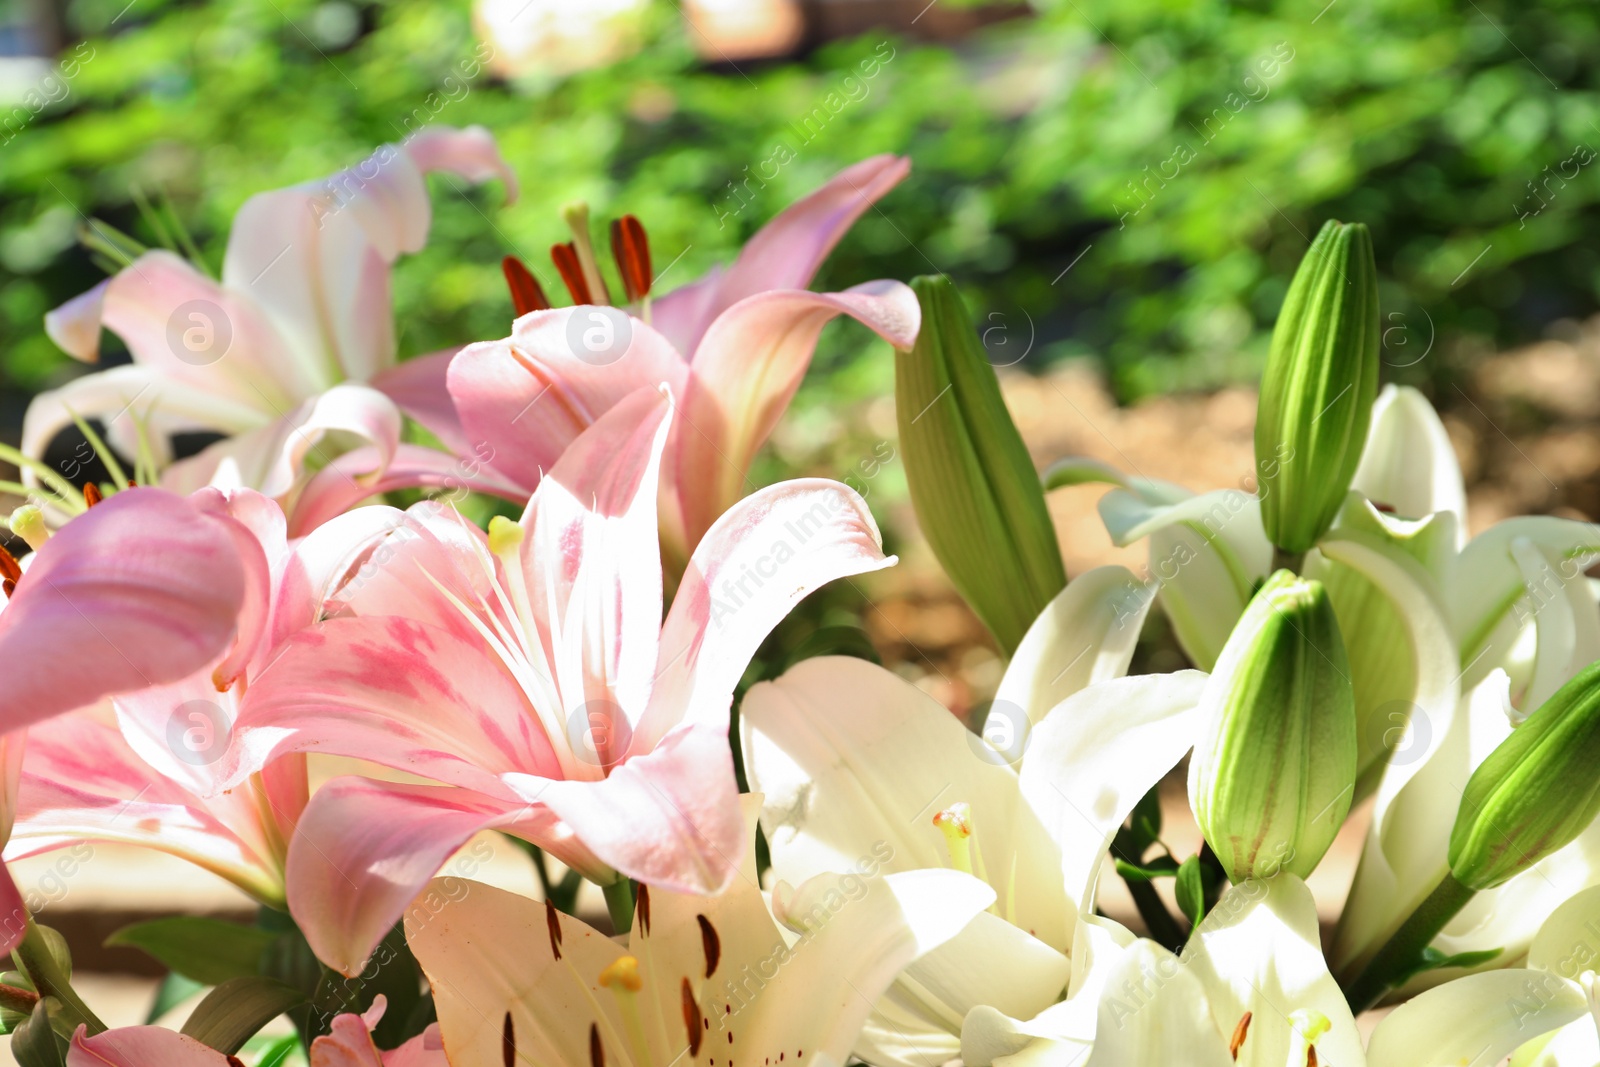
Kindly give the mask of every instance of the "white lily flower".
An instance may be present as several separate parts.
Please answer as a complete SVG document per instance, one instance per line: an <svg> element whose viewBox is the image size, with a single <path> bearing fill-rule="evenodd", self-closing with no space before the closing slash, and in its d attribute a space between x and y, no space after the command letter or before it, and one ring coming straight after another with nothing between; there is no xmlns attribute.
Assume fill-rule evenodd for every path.
<svg viewBox="0 0 1600 1067"><path fill-rule="evenodd" d="M767 794L762 814L777 877L793 881L851 867L863 856L880 855L891 872L954 866L988 881L998 902L954 940L910 966L879 1004L854 1051L876 1064L934 1065L958 1055L963 1022L971 1009L985 1004L1012 1018L1032 1018L1057 1001L1085 956L1076 945L1085 921L1092 919L1097 873L1112 836L1138 801L1191 748L1198 725L1194 711L1206 676L1198 672L1122 679L1150 594L1123 569L1109 566L1076 578L1029 630L1003 680L982 738L969 732L942 706L891 672L859 660L829 656L802 662L778 680L753 687L742 704L745 759L752 787Z"/></svg>
<svg viewBox="0 0 1600 1067"><path fill-rule="evenodd" d="M792 889L779 885L770 908L756 884L752 848L740 874L723 893L707 897L642 887L625 946L545 904L464 879L440 878L411 906L406 918L407 939L434 991L445 1055L454 1067L500 1067L511 1063L638 1067L759 1064L842 1065L874 1001L904 966L953 936L994 901L994 892L972 877L948 871L827 875ZM753 835L757 795L745 804Z"/></svg>
<svg viewBox="0 0 1600 1067"><path fill-rule="evenodd" d="M88 374L35 398L25 416L21 450L37 457L74 417L104 419L110 440L131 457L148 446L168 488L184 492L209 484L253 488L280 499L296 485L308 450L362 448L360 461L344 469L354 479L373 479L395 464L428 468L426 451L399 444L402 411L425 425L453 448L465 446L443 382L450 351L397 364L389 268L401 253L421 250L432 219L425 174L444 171L476 183L498 176L514 199L515 179L486 129L427 128L332 177L252 196L234 217L220 283L168 250L147 251L111 278L45 316L47 331L65 351L86 363L98 360L101 326L121 336L133 362ZM221 433L226 439L177 464L171 464L170 435L194 430Z"/></svg>

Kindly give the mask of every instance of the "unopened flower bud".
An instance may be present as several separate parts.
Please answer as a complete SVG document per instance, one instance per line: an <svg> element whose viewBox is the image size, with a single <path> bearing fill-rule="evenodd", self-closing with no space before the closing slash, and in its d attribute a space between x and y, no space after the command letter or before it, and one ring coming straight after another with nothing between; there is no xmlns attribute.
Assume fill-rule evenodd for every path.
<svg viewBox="0 0 1600 1067"><path fill-rule="evenodd" d="M1480 765L1468 781L1451 834L1448 857L1453 876L1464 885L1475 890L1494 888L1574 840L1600 813L1600 681L1599 660L1576 675L1517 727Z"/></svg>
<svg viewBox="0 0 1600 1067"><path fill-rule="evenodd" d="M1364 225L1328 221L1302 261L1287 294L1275 329L1261 389L1255 433L1255 447L1263 523L1269 540L1286 554L1304 554L1328 528L1343 504L1362 455L1377 389L1379 349L1379 316L1375 265L1369 233Z"/></svg>
<svg viewBox="0 0 1600 1067"><path fill-rule="evenodd" d="M923 533L954 585L1008 652L1014 651L1032 622L1066 584L1066 576L1040 479L1002 398L997 379L964 304L947 277L917 277L912 284L921 305L921 328L913 349L896 353L896 409L903 458L912 501Z"/></svg>
<svg viewBox="0 0 1600 1067"><path fill-rule="evenodd" d="M1345 647L1322 583L1279 570L1255 594L1222 651L1201 700L1203 723L1189 771L1189 798L1203 834L1233 881L1271 876L1283 870L1305 877L1314 869L1338 833L1353 799L1357 744L1353 694Z"/></svg>

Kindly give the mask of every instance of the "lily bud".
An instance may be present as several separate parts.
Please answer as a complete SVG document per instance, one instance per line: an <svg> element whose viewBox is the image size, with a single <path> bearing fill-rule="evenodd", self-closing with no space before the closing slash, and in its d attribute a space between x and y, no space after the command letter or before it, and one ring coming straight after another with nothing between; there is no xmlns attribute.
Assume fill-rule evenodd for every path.
<svg viewBox="0 0 1600 1067"><path fill-rule="evenodd" d="M1337 835L1352 802L1356 768L1357 739L1350 669L1332 606L1321 583L1279 570L1258 590L1226 643L1201 698L1202 734L1189 767L1189 797L1199 825L1233 882L1268 877L1285 870L1305 878L1312 872Z"/></svg>
<svg viewBox="0 0 1600 1067"><path fill-rule="evenodd" d="M1263 523L1268 539L1282 551L1296 556L1309 550L1333 522L1352 483L1369 430L1378 377L1379 316L1375 267L1369 233L1363 224L1342 224L1330 220L1318 235L1297 270L1278 319L1262 384L1255 433L1255 447Z"/></svg>
<svg viewBox="0 0 1600 1067"><path fill-rule="evenodd" d="M966 308L948 277L920 277L911 282L921 307L921 328L912 350L896 352L896 406L900 440L910 494L922 531L953 583L1009 654L1014 651L1031 623L1065 585L1067 580L1040 479L1002 398L998 383Z"/></svg>
<svg viewBox="0 0 1600 1067"><path fill-rule="evenodd" d="M1600 685L1599 660L1573 677L1511 733L1473 773L1464 791L1450 839L1448 858L1454 878L1471 889L1482 890L1499 885L1575 839L1600 813Z"/></svg>

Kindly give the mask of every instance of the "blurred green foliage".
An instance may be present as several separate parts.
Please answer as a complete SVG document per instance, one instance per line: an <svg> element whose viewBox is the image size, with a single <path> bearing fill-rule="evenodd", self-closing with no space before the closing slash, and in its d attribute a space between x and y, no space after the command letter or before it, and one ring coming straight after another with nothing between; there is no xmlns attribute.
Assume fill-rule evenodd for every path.
<svg viewBox="0 0 1600 1067"><path fill-rule="evenodd" d="M823 286L947 271L966 287L997 364L1087 354L1103 360L1120 397L1254 377L1288 277L1324 218L1365 221L1372 229L1383 284L1386 378L1417 382L1445 375L1472 338L1501 344L1535 336L1554 319L1591 313L1600 281L1600 190L1591 146L1600 147L1600 23L1589 0L1333 0L1041 0L1033 16L995 24L954 45L922 44L892 28L828 44L792 61L706 66L677 12L664 2L651 12L646 48L612 68L513 84L460 72L478 50L465 0L217 0L71 0L62 59L79 59L68 89L0 149L0 389L35 391L65 373L69 363L42 334L41 314L101 277L74 238L81 219L96 215L154 244L134 202L135 191L167 195L216 268L233 212L251 192L324 176L398 137L418 118L491 127L523 182L523 198L508 208L498 185L470 191L448 178L435 179L436 220L429 248L399 265L395 299L406 355L505 333L511 314L497 260L517 250L558 290L543 250L562 236L559 206L584 197L601 220L631 210L646 222L666 289L729 257L760 222L849 162L882 150L911 155L914 174L861 222L824 271ZM814 402L891 392L892 361L855 326L832 326L808 391ZM832 92L845 104L804 128Z"/></svg>

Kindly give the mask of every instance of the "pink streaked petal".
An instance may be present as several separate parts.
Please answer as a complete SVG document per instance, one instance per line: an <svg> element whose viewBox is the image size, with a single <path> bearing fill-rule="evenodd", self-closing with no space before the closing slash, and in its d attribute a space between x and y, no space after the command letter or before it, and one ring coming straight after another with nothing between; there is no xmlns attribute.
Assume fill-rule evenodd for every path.
<svg viewBox="0 0 1600 1067"><path fill-rule="evenodd" d="M64 351L79 361L90 363L98 362L104 297L111 280L107 279L45 314L44 324L47 335Z"/></svg>
<svg viewBox="0 0 1600 1067"><path fill-rule="evenodd" d="M403 413L420 424L436 437L453 453L464 456L471 451L458 414L446 386L449 364L460 348L453 348L406 360L374 377L370 385L388 396Z"/></svg>
<svg viewBox="0 0 1600 1067"><path fill-rule="evenodd" d="M139 758L116 727L84 712L57 718L31 729L13 835L4 855L10 860L83 841L114 841L156 849L191 861L228 879L263 900L281 897L280 880L269 857L253 802L243 792L204 801Z"/></svg>
<svg viewBox="0 0 1600 1067"><path fill-rule="evenodd" d="M521 688L488 646L439 628L399 617L337 618L299 632L276 651L270 665L254 679L242 703L233 743L223 761L222 779L232 785L287 752L315 752L361 758L437 781L473 788L491 795L507 794L496 775L514 771L554 773L557 765L548 740L536 725Z"/></svg>
<svg viewBox="0 0 1600 1067"><path fill-rule="evenodd" d="M225 491L204 489L191 496L191 502L218 522L232 537L246 576L244 601L241 606L235 642L225 658L213 670L210 678L218 690L227 691L264 650L262 646L272 628L275 592L288 557L283 511L270 498L248 489Z"/></svg>
<svg viewBox="0 0 1600 1067"><path fill-rule="evenodd" d="M515 173L502 156L491 132L480 124L464 128L440 127L426 127L409 136L404 143L405 150L423 173L446 171L478 184L498 178L506 189L506 204L515 203L519 191Z"/></svg>
<svg viewBox="0 0 1600 1067"><path fill-rule="evenodd" d="M711 268L705 275L693 282L681 286L651 301L651 321L654 328L670 341L676 350L687 355L693 352L700 336L714 316L713 311L726 270L720 265Z"/></svg>
<svg viewBox="0 0 1600 1067"><path fill-rule="evenodd" d="M862 161L839 173L821 188L787 208L754 235L717 286L715 298L707 300L699 293L685 301L701 304L703 313L682 350L697 359L701 336L717 316L737 302L755 294L776 289L807 289L820 265L854 223L911 171L909 159L881 154ZM684 317L674 307L668 313L675 324ZM675 293L659 302L665 306L675 297Z"/></svg>
<svg viewBox="0 0 1600 1067"><path fill-rule="evenodd" d="M86 1027L80 1026L74 1035L66 1059L66 1067L152 1067L158 1063L162 1067L230 1067L230 1058L195 1039L176 1031L154 1026L123 1027L88 1037Z"/></svg>
<svg viewBox="0 0 1600 1067"><path fill-rule="evenodd" d="M338 587L369 564L368 554L380 540L403 526L405 513L395 508L375 505L355 509L331 518L295 541L279 582L273 630L267 647L274 648L298 631L320 620L326 603Z"/></svg>
<svg viewBox="0 0 1600 1067"><path fill-rule="evenodd" d="M661 632L657 679L646 718L634 732L634 751L648 751L658 737L681 721L725 726L733 690L765 636L808 594L830 581L887 567L896 561L883 555L881 537L864 500L846 486L822 478L780 482L740 501L717 521L696 549Z"/></svg>
<svg viewBox="0 0 1600 1067"><path fill-rule="evenodd" d="M105 291L102 314L104 327L122 338L137 363L155 370L176 383L186 384L216 398L217 428L225 431L240 420L229 408L260 412L285 407L327 383L316 377L307 378L283 356L285 341L280 324L246 292L215 281L173 253L159 250L147 252L110 279Z"/></svg>
<svg viewBox="0 0 1600 1067"><path fill-rule="evenodd" d="M10 954L21 942L26 932L28 911L23 895L6 866L0 862L0 952Z"/></svg>
<svg viewBox="0 0 1600 1067"><path fill-rule="evenodd" d="M551 810L600 860L628 877L673 890L703 894L718 892L737 874L747 841L725 726L693 725L671 730L649 754L628 759L602 780L592 782L523 780L516 784L525 797Z"/></svg>
<svg viewBox="0 0 1600 1067"><path fill-rule="evenodd" d="M684 360L663 336L637 319L626 319L632 334L620 356L601 364L589 353L574 350L573 339L586 325L582 316L606 314L614 323L616 314L585 306L531 313L517 320L508 339L466 346L450 365L448 381L468 441L499 471L530 491L578 436L624 398L641 387L665 384L680 396L687 372Z"/></svg>
<svg viewBox="0 0 1600 1067"><path fill-rule="evenodd" d="M663 599L657 512L660 458L671 426L672 399L665 391L645 386L622 400L571 445L540 485L522 520L529 532L520 552L531 604L548 629L549 659L563 703L570 713L582 706L608 717L624 715L630 724L643 714L654 675ZM606 765L621 757L621 750L601 754Z"/></svg>
<svg viewBox="0 0 1600 1067"><path fill-rule="evenodd" d="M370 498L388 492L404 489L444 490L450 496L472 490L520 502L525 501L529 491L489 469L485 459L459 458L422 446L401 444L378 476L370 474L384 461L374 449L364 448L344 453L310 479L290 509L290 526L293 537L305 535Z"/></svg>
<svg viewBox="0 0 1600 1067"><path fill-rule="evenodd" d="M445 1054L439 1024L433 1023L421 1034L407 1041L398 1048L383 1054L383 1067L451 1067Z"/></svg>
<svg viewBox="0 0 1600 1067"><path fill-rule="evenodd" d="M0 618L0 661L7 677L0 693L0 728L11 730L87 704L107 695L173 682L209 665L229 647L246 593L246 576L233 535L222 523L203 515L184 499L151 487L120 492L66 525L41 548Z"/></svg>
<svg viewBox="0 0 1600 1067"><path fill-rule="evenodd" d="M480 829L507 826L527 816L527 805L521 801L488 797L466 789L398 784L357 777L340 777L328 783L311 798L290 847L287 872L289 907L319 959L348 976L359 972L375 947L450 856Z"/></svg>
<svg viewBox="0 0 1600 1067"><path fill-rule="evenodd" d="M259 488L267 495L277 497L287 493L296 483L308 452L315 450L320 460L329 458L322 443L329 434L339 434L344 438L330 450L335 453L366 446L374 452L372 465L361 470L345 472L357 482L365 485L384 473L398 451L401 422L400 412L386 395L365 385L341 384L308 401L282 422L283 440Z"/></svg>
<svg viewBox="0 0 1600 1067"><path fill-rule="evenodd" d="M820 330L839 314L848 314L897 347L908 348L914 343L920 322L920 308L910 288L896 281L875 281L832 295L785 289L749 297L722 314L707 331L696 356L674 438L671 474L677 489L689 546L694 545L714 520L746 491L746 476L754 458L789 405L809 365Z"/></svg>
<svg viewBox="0 0 1600 1067"><path fill-rule="evenodd" d="M448 1067L437 1023L394 1050L379 1053L371 1037L371 1032L381 1020L387 1009L387 999L380 993L374 999L372 1007L362 1015L348 1013L337 1016L331 1024L331 1032L312 1041L310 1057L311 1067Z"/></svg>

